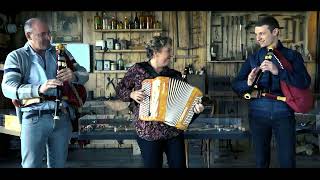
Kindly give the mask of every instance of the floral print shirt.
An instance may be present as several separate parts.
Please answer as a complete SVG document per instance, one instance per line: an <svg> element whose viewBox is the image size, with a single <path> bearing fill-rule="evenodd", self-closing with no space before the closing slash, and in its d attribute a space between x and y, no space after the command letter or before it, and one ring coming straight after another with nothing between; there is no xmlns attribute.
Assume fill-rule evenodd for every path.
<svg viewBox="0 0 320 180"><path fill-rule="evenodd" d="M134 101L134 100L130 98L130 92L141 89L142 85L142 81L146 79L152 79L158 76L164 76L168 77L175 78L182 80L182 76L180 72L167 67L159 73L155 72L151 65L147 62L140 62L142 63L137 63L131 67L125 75L123 79L118 84L116 89L117 97L121 99L122 101L129 102L133 105L133 109L132 109L134 117L133 121L137 132L138 136L146 140L151 141L165 139L169 139L178 135L183 132L183 131L160 122L150 121L145 121L139 120L139 104Z"/></svg>

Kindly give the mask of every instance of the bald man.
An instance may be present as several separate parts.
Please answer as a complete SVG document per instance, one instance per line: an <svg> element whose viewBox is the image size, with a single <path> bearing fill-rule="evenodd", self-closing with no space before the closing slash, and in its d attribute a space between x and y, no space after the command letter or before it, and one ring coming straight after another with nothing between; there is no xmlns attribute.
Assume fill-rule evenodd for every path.
<svg viewBox="0 0 320 180"><path fill-rule="evenodd" d="M40 102L18 108L22 112L21 121L21 154L22 160L21 164L23 168L33 168L46 167L43 163L43 157L47 155L47 167L52 168L60 168L65 166L68 152L68 146L72 131L71 120L75 118L75 111L66 101L62 101L62 106L68 111L61 111L59 115L61 120L53 120L53 116L55 107L55 103L54 99L44 97L52 97L56 96L56 88L63 85L63 82L68 81L72 83L83 84L88 81L89 76L84 67L79 65L68 51L65 52L73 63L75 71L73 71L69 68L57 71L56 48L50 44L51 34L47 23L38 18L31 18L25 22L24 31L28 41L24 46L8 54L4 67L4 75L2 83L3 92L6 97L15 100L19 100L42 97Z"/></svg>

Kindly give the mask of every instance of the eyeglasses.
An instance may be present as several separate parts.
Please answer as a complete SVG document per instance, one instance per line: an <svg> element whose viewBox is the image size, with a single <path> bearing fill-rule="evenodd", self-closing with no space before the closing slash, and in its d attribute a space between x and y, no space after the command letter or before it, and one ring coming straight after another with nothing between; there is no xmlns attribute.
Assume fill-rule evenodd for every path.
<svg viewBox="0 0 320 180"><path fill-rule="evenodd" d="M40 38L51 37L51 33L49 30L48 32L44 32L40 33L37 34L33 33L37 38Z"/></svg>

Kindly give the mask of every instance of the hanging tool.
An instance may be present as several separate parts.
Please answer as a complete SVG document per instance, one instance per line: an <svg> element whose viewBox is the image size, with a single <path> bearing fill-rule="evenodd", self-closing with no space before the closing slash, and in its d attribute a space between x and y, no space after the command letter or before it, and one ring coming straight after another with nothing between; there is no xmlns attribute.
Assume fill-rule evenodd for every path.
<svg viewBox="0 0 320 180"><path fill-rule="evenodd" d="M296 22L293 18L292 21L292 38L294 44L296 41Z"/></svg>
<svg viewBox="0 0 320 180"><path fill-rule="evenodd" d="M289 20L292 20L292 18L290 18L286 17L288 18L283 18L284 21L285 19L285 27L284 28L286 32L285 35L285 39L289 39Z"/></svg>
<svg viewBox="0 0 320 180"><path fill-rule="evenodd" d="M112 79L109 77L107 77L107 82L108 80L106 87L106 89L109 89L110 84L112 86L114 91L116 91L116 88L114 82L113 82L115 78L112 78ZM110 91L109 99L113 99L114 97L113 98Z"/></svg>
<svg viewBox="0 0 320 180"><path fill-rule="evenodd" d="M235 25L236 29L235 27L236 34L235 39L235 53L234 57L238 57L238 47L237 49L238 36L239 32L238 34L238 16L235 16Z"/></svg>
<svg viewBox="0 0 320 180"><path fill-rule="evenodd" d="M243 35L242 31L243 25L243 21L244 17L242 16L240 16L240 24L239 22L240 26L239 25L240 33L240 40L239 38L241 56L242 60L246 59L245 58L243 45L242 40L242 33Z"/></svg>
<svg viewBox="0 0 320 180"><path fill-rule="evenodd" d="M229 44L228 46L229 42L228 44L229 38L229 34L228 36L229 32L229 16L226 16L226 40L225 38L226 46L226 56L223 58L228 58L229 56Z"/></svg>
<svg viewBox="0 0 320 180"><path fill-rule="evenodd" d="M224 46L223 43L224 45L223 40L224 34L223 30L225 25L225 20L223 16L221 18L221 43L222 41L221 46L221 58L223 58L223 52Z"/></svg>
<svg viewBox="0 0 320 180"><path fill-rule="evenodd" d="M299 37L298 41L303 41L304 39L304 31L305 31L303 23L304 17L305 16L299 15L295 16L296 20L297 18L298 28L297 32L299 32Z"/></svg>
<svg viewBox="0 0 320 180"><path fill-rule="evenodd" d="M253 48L254 46L254 38L250 38L251 44L251 54L255 53L254 52Z"/></svg>
<svg viewBox="0 0 320 180"><path fill-rule="evenodd" d="M230 55L232 60L233 58L233 34L234 26L233 28L234 24L234 16L231 16L231 48Z"/></svg>

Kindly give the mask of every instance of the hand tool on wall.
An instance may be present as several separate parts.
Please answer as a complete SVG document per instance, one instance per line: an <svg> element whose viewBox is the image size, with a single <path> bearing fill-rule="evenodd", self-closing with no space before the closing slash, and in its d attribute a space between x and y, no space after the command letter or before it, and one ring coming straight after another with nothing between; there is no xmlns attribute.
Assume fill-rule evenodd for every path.
<svg viewBox="0 0 320 180"><path fill-rule="evenodd" d="M237 45L239 33L238 30L238 16L235 16L235 29L236 33L235 38L235 44L234 42L235 46L235 52L234 57L238 57L238 48L237 47L238 43Z"/></svg>
<svg viewBox="0 0 320 180"><path fill-rule="evenodd" d="M248 14L244 16L245 24L245 46L248 47L248 32L250 27L249 18L250 15Z"/></svg>
<svg viewBox="0 0 320 180"><path fill-rule="evenodd" d="M234 16L231 16L231 31L230 29L231 35L231 47L230 56L232 60L233 58L233 34L234 26L233 28L234 24Z"/></svg>
<svg viewBox="0 0 320 180"><path fill-rule="evenodd" d="M228 44L229 38L229 23L230 19L229 16L226 16L226 40L225 38L226 46L226 56L223 58L228 58L229 56L229 44L228 46L229 42Z"/></svg>
<svg viewBox="0 0 320 180"><path fill-rule="evenodd" d="M286 32L285 33L285 39L289 39L289 20L292 20L292 18L290 18L286 17L288 18L283 18L283 19L285 22L285 27L284 28Z"/></svg>
<svg viewBox="0 0 320 180"><path fill-rule="evenodd" d="M251 54L255 53L254 52L254 48L253 50L254 46L254 38L250 38L251 44Z"/></svg>
<svg viewBox="0 0 320 180"><path fill-rule="evenodd" d="M221 20L221 58L223 58L224 52L223 54L224 48L224 40L223 42L224 38L223 40L224 36L224 32L223 32L225 24L225 19L222 15Z"/></svg>
<svg viewBox="0 0 320 180"><path fill-rule="evenodd" d="M114 78L111 79L110 77L107 77L107 82L108 80L106 87L106 89L109 89L110 84L113 88L113 89L115 93L116 89L115 85L113 81L114 81ZM111 99L115 98L111 95L111 91L110 94L109 98Z"/></svg>
<svg viewBox="0 0 320 180"><path fill-rule="evenodd" d="M241 16L240 17L240 24L239 22L240 26L239 24L240 34L240 40L239 38L240 48L241 56L242 60L245 59L243 45L242 39L243 29L242 31L243 27L243 18L245 17Z"/></svg>
<svg viewBox="0 0 320 180"><path fill-rule="evenodd" d="M298 26L297 31L299 33L299 37L297 41L303 41L304 39L304 32L305 30L303 22L304 18L304 16L300 15L299 15L295 16L295 17L297 21Z"/></svg>
<svg viewBox="0 0 320 180"><path fill-rule="evenodd" d="M296 41L296 22L293 18L292 21L292 38L294 44Z"/></svg>

